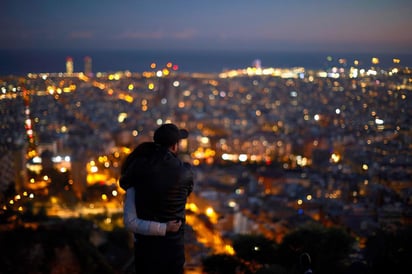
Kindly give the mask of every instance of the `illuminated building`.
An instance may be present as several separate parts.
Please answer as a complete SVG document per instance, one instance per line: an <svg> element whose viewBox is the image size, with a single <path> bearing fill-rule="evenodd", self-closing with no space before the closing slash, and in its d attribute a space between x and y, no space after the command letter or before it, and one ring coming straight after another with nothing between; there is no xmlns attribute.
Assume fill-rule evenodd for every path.
<svg viewBox="0 0 412 274"><path fill-rule="evenodd" d="M84 74L87 76L92 76L92 58L90 56L86 56L84 59Z"/></svg>
<svg viewBox="0 0 412 274"><path fill-rule="evenodd" d="M24 146L21 148L17 147L6 151L0 157L0 168L2 171L0 174L0 189L7 189L7 187L12 186L14 187L16 191L20 191L24 188L24 184L27 180L27 173L25 168L25 148Z"/></svg>
<svg viewBox="0 0 412 274"><path fill-rule="evenodd" d="M155 98L155 105L164 106L160 108L163 115L169 115L171 110L173 112L174 109L176 109L178 102L177 94L176 93L176 89L171 87L175 85L172 80L171 76L173 72L178 70L179 66L171 62L167 62L167 63L162 69L157 69L155 73L158 80L157 87L157 95ZM156 69L157 65L154 63L152 63L151 66L152 69Z"/></svg>
<svg viewBox="0 0 412 274"><path fill-rule="evenodd" d="M4 105L3 100L0 106L0 114L3 118L2 123L2 130L0 136L0 190L4 190L11 186L17 191L24 189L24 185L27 180L26 164L27 158L36 153L36 137L33 129L30 108L30 98L31 92L22 86L21 91L21 98L23 102L20 99L12 100ZM16 117L16 113L25 114L20 117Z"/></svg>
<svg viewBox="0 0 412 274"><path fill-rule="evenodd" d="M71 57L67 57L66 60L66 73L68 74L72 74L74 70L74 68L73 59Z"/></svg>

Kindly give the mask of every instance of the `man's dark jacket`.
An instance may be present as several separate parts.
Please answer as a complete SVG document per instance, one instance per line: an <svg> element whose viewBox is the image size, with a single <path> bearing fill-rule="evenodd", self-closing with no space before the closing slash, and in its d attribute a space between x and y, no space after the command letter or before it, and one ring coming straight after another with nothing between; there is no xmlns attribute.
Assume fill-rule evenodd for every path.
<svg viewBox="0 0 412 274"><path fill-rule="evenodd" d="M137 216L142 219L162 222L166 222L172 220L180 220L185 221L185 207L188 195L192 192L193 186L193 173L190 164L182 162L179 158L166 148L153 143L148 143L144 149L138 148L142 151L135 152L131 159L120 180L120 185L125 189L132 186L135 187L135 199Z"/></svg>

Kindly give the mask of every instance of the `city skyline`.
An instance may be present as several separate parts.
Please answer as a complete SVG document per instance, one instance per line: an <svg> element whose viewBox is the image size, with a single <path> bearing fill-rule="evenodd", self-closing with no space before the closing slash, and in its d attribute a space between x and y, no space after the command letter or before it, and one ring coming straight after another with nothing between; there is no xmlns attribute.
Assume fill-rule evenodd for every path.
<svg viewBox="0 0 412 274"><path fill-rule="evenodd" d="M322 274L339 267L339 273L346 273L361 261L371 274L384 267L387 273L401 273L410 252L408 242L412 220L411 199L412 186L410 109L411 71L407 68L357 70L306 71L302 68L288 69L255 69L233 70L220 73L169 73L165 70L137 73L129 71L97 74L92 78L72 70L72 59L67 57L68 65L67 73L44 73L2 77L0 104L2 123L0 130L1 169L0 180L0 224L3 230L2 238L3 270L9 273L20 273L28 270L56 272L69 264L75 273L110 272L93 268L116 269L134 265L129 256L133 239L123 225L123 192L118 183L123 161L138 143L152 139L154 126L170 121L189 130L190 135L182 144L182 158L193 164L196 177L196 186L187 204L185 251L187 255L186 273L203 273L206 268L203 258L221 254L240 256L235 239L238 235L257 235L252 244L260 250L261 235L289 254L290 240L310 251L312 257L325 259L313 270ZM347 250L334 262L329 258L330 247L337 251L336 243L350 243L327 235L343 235L339 232L351 234L355 240L341 250ZM388 245L379 246L386 254L375 256L374 248L393 234L400 235ZM281 269L296 268L293 264L284 264L280 252L271 266ZM299 228L319 227L313 234ZM21 260L22 254L34 254L30 260ZM257 253L257 259L267 258L265 253Z"/></svg>
<svg viewBox="0 0 412 274"><path fill-rule="evenodd" d="M61 48L84 49L146 49L165 50L188 49L302 51L371 52L409 53L412 46L412 39L408 29L412 22L412 4L405 0L353 1L242 1L204 1L200 2L168 1L125 1L121 3L109 1L78 1L62 2L17 0L4 2L0 33L0 49L56 49Z"/></svg>

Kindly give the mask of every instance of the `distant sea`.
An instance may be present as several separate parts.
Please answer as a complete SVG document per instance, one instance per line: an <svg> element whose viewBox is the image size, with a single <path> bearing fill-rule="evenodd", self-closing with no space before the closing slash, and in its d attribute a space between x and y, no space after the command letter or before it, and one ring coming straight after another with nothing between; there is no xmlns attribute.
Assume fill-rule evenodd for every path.
<svg viewBox="0 0 412 274"><path fill-rule="evenodd" d="M109 72L122 71L141 72L150 70L150 64L154 62L160 67L164 67L168 61L179 66L179 71L186 72L220 72L224 70L244 68L252 65L256 59L260 61L262 67L275 67L279 68L302 67L309 69L323 69L337 65L339 59L345 59L348 67L353 65L353 60L360 61L359 67L366 68L370 67L372 57L377 57L380 61L379 66L385 69L393 66L392 59L397 58L401 60L400 65L404 67L412 67L412 54L388 54L346 53L323 53L248 51L204 51L199 50L177 51L133 50L0 50L0 75L24 75L28 73L57 72L66 72L65 59L70 56L73 60L75 73L84 71L84 58L87 56L92 58L92 72ZM327 56L332 57L332 61L328 61Z"/></svg>

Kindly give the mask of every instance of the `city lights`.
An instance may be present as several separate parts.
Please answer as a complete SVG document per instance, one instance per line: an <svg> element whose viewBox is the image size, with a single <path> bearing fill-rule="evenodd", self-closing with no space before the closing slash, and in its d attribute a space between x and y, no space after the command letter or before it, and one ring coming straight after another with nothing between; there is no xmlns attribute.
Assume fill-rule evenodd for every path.
<svg viewBox="0 0 412 274"><path fill-rule="evenodd" d="M280 242L287 232L302 220L310 220L326 226L342 226L346 229L358 219L373 228L384 224L397 228L409 219L400 213L410 187L410 136L408 110L412 80L409 69L402 68L399 58L392 59L394 67L384 69L382 59L375 57L367 65L359 60L330 57L321 69L263 67L265 59L251 67L228 69L219 73L198 73L180 72L177 64L169 62L145 64L147 71L138 72L126 71L94 73L86 76L85 72L33 73L23 77L26 87L9 76L0 86L1 114L5 117L2 126L2 175L15 182L15 189L0 203L0 209L14 215L8 221L17 226L23 223L23 217L44 214L44 218L88 218L106 232L122 226L121 217L125 192L119 184L123 163L140 142L151 141L155 127L167 122L175 122L190 132L189 137L181 141L178 156L193 165L196 183L186 205L188 230L196 246L190 252L201 246L212 252L235 254L230 237L238 233L265 235ZM362 238L370 232L356 226L352 233ZM263 247L251 245L252 250L259 253ZM51 154L50 158L40 156L45 150ZM392 204L391 212L384 207L385 202ZM377 201L377 195L391 194Z"/></svg>

